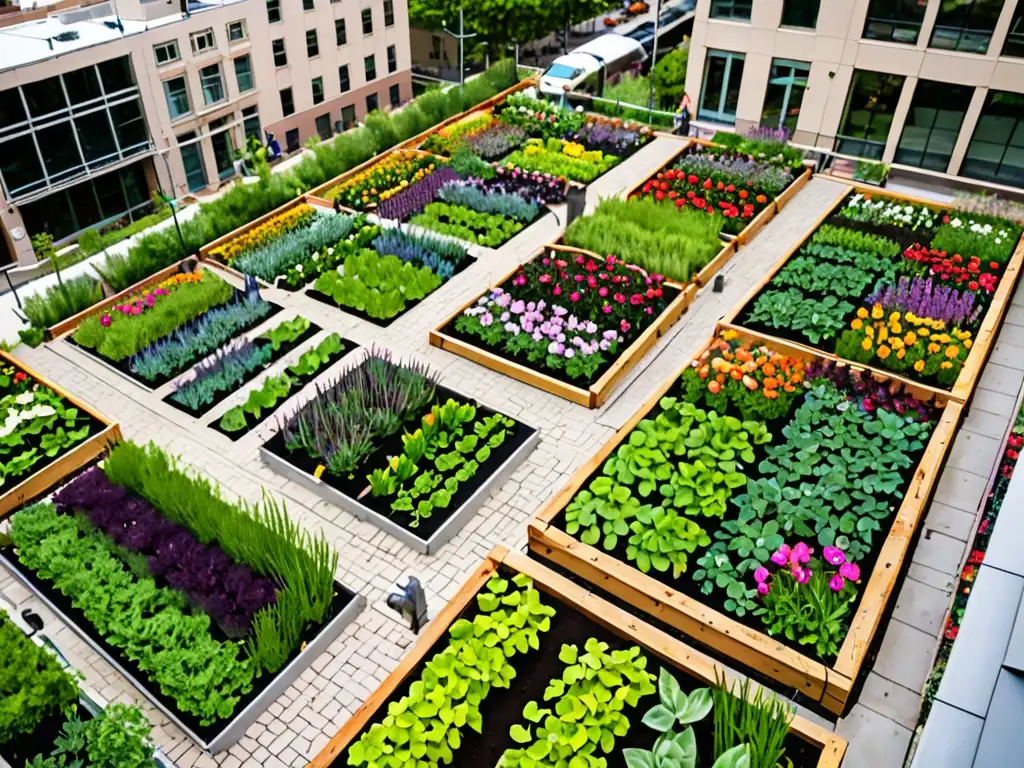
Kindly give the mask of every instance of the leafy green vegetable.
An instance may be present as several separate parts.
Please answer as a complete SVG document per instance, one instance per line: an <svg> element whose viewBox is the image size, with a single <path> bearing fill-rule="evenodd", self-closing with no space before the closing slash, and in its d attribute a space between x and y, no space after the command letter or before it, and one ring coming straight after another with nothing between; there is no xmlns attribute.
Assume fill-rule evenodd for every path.
<svg viewBox="0 0 1024 768"><path fill-rule="evenodd" d="M830 295L823 298L807 298L797 287L784 290L768 290L760 294L756 300L753 309L745 319L749 322L762 323L768 327L802 331L804 336L813 343L834 337L837 331L845 327L845 317L855 309L854 305Z"/></svg>

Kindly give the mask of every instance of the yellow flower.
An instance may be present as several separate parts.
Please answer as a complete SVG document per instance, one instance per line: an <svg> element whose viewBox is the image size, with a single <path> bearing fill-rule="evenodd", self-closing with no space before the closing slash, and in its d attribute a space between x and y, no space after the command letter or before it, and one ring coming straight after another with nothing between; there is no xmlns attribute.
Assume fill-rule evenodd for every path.
<svg viewBox="0 0 1024 768"><path fill-rule="evenodd" d="M906 345L911 346L915 344L917 340L917 335L912 331L908 331L904 337L904 341Z"/></svg>
<svg viewBox="0 0 1024 768"><path fill-rule="evenodd" d="M879 358L883 360L889 356L891 352L890 348L882 344L878 349L876 353Z"/></svg>
<svg viewBox="0 0 1024 768"><path fill-rule="evenodd" d="M915 371L920 372L924 369L925 365L925 361L923 359L915 362L913 366Z"/></svg>
<svg viewBox="0 0 1024 768"><path fill-rule="evenodd" d="M888 338L889 334L888 335L888 330L883 324L878 330L878 341L880 342L884 341Z"/></svg>
<svg viewBox="0 0 1024 768"><path fill-rule="evenodd" d="M890 340L890 344L893 348L898 350L904 348L904 344L901 338L897 336L893 336Z"/></svg>
<svg viewBox="0 0 1024 768"><path fill-rule="evenodd" d="M859 318L855 318L851 323L851 328L854 330L860 330L863 326L863 321Z"/></svg>
<svg viewBox="0 0 1024 768"><path fill-rule="evenodd" d="M940 344L933 342L928 344L927 350L929 354L934 354L939 352L941 348Z"/></svg>
<svg viewBox="0 0 1024 768"><path fill-rule="evenodd" d="M857 317L865 320L868 316L868 310L862 307L857 310Z"/></svg>
<svg viewBox="0 0 1024 768"><path fill-rule="evenodd" d="M951 337L947 334L940 334L933 338L941 344L947 344L951 342Z"/></svg>
<svg viewBox="0 0 1024 768"><path fill-rule="evenodd" d="M948 369L952 368L952 363L948 361L943 361L940 366L940 368L945 370Z"/></svg>
<svg viewBox="0 0 1024 768"><path fill-rule="evenodd" d="M960 351L959 347L955 345L950 345L945 351L945 356L950 359L956 358Z"/></svg>
<svg viewBox="0 0 1024 768"><path fill-rule="evenodd" d="M870 338L873 338L875 334L874 326L870 325L864 327L865 335Z"/></svg>
<svg viewBox="0 0 1024 768"><path fill-rule="evenodd" d="M930 335L930 329L922 327L917 332L919 336L926 338Z"/></svg>
<svg viewBox="0 0 1024 768"><path fill-rule="evenodd" d="M897 358L901 360L906 356L906 349L904 348L900 348L896 353Z"/></svg>
<svg viewBox="0 0 1024 768"><path fill-rule="evenodd" d="M900 312L892 311L889 317L889 323L890 325L898 323L900 319Z"/></svg>
<svg viewBox="0 0 1024 768"><path fill-rule="evenodd" d="M728 330L722 333L722 338L727 341L730 341L738 337L738 332L734 330Z"/></svg>
<svg viewBox="0 0 1024 768"><path fill-rule="evenodd" d="M969 339L968 339L963 342L964 349L970 349L973 343L973 341Z"/></svg>
<svg viewBox="0 0 1024 768"><path fill-rule="evenodd" d="M870 338L865 338L861 344L861 348L865 351L870 351L872 347L872 342Z"/></svg>
<svg viewBox="0 0 1024 768"><path fill-rule="evenodd" d="M891 331L894 335L902 333L902 325L897 322L891 324Z"/></svg>
<svg viewBox="0 0 1024 768"><path fill-rule="evenodd" d="M874 319L882 319L884 315L884 310L880 304L875 304L871 311L871 317Z"/></svg>

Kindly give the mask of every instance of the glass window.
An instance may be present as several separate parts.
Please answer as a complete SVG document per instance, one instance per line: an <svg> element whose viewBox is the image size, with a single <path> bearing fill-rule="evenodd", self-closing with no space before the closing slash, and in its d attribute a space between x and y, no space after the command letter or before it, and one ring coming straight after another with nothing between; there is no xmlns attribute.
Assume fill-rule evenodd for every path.
<svg viewBox="0 0 1024 768"><path fill-rule="evenodd" d="M180 59L180 55L176 41L170 41L153 46L157 65L161 65L176 61Z"/></svg>
<svg viewBox="0 0 1024 768"><path fill-rule="evenodd" d="M343 107L341 112L343 125L346 130L355 126L356 124L356 113L354 105L349 105L344 107Z"/></svg>
<svg viewBox="0 0 1024 768"><path fill-rule="evenodd" d="M810 63L780 59L772 61L761 120L761 124L773 128L787 128L791 131L795 130L809 74Z"/></svg>
<svg viewBox="0 0 1024 768"><path fill-rule="evenodd" d="M104 92L108 96L118 92L132 88L136 86L130 62L129 56L124 56L102 62L98 66Z"/></svg>
<svg viewBox="0 0 1024 768"><path fill-rule="evenodd" d="M880 160L886 143L896 107L905 78L900 76L855 69L838 133L837 152Z"/></svg>
<svg viewBox="0 0 1024 768"><path fill-rule="evenodd" d="M182 159L185 170L188 187L190 191L197 191L207 187L207 179L201 149L198 141L184 146L179 146ZM196 138L194 131L177 137L179 145Z"/></svg>
<svg viewBox="0 0 1024 768"><path fill-rule="evenodd" d="M212 28L190 34L191 47L194 54L200 54L215 48L215 42Z"/></svg>
<svg viewBox="0 0 1024 768"><path fill-rule="evenodd" d="M72 172L81 169L84 164L76 146L71 121L64 121L36 131L35 135L47 174L52 181L58 181Z"/></svg>
<svg viewBox="0 0 1024 768"><path fill-rule="evenodd" d="M942 172L946 171L974 89L969 87L920 79L914 92L911 105L895 156L895 162Z"/></svg>
<svg viewBox="0 0 1024 768"><path fill-rule="evenodd" d="M431 43L432 43L430 58L436 60L440 60L442 55L442 41L439 35L432 35Z"/></svg>
<svg viewBox="0 0 1024 768"><path fill-rule="evenodd" d="M965 176L1017 187L1024 186L1024 94L992 90L988 93L982 113L968 148L961 172Z"/></svg>
<svg viewBox="0 0 1024 768"><path fill-rule="evenodd" d="M251 55L246 55L234 59L234 65L239 94L255 89L251 62Z"/></svg>
<svg viewBox="0 0 1024 768"><path fill-rule="evenodd" d="M229 43L243 40L248 37L246 20L239 20L227 24L227 35Z"/></svg>
<svg viewBox="0 0 1024 768"><path fill-rule="evenodd" d="M384 12L384 19L385 27L390 27L394 25L395 21L394 17L393 0L384 0L383 6Z"/></svg>
<svg viewBox="0 0 1024 768"><path fill-rule="evenodd" d="M395 84L389 87L389 102L392 107L396 107L400 105L400 90L398 84Z"/></svg>
<svg viewBox="0 0 1024 768"><path fill-rule="evenodd" d="M211 143L219 178L223 180L234 175L234 150L230 129L219 130L231 120L232 116L226 116L210 122L209 127L211 135Z"/></svg>
<svg viewBox="0 0 1024 768"><path fill-rule="evenodd" d="M24 88L23 92L27 103L30 116L36 118L62 111L67 110L68 106L60 79L56 76L32 83L30 87Z"/></svg>
<svg viewBox="0 0 1024 768"><path fill-rule="evenodd" d="M305 11L310 11L314 10L314 0L303 0L302 4Z"/></svg>
<svg viewBox="0 0 1024 768"><path fill-rule="evenodd" d="M78 70L74 70L63 74L65 89L72 104L75 105L100 99L103 95L100 86L95 67L90 66Z"/></svg>
<svg viewBox="0 0 1024 768"><path fill-rule="evenodd" d="M315 118L315 128L320 139L325 140L331 138L332 134L330 116L329 112Z"/></svg>
<svg viewBox="0 0 1024 768"><path fill-rule="evenodd" d="M276 23L282 21L281 4L281 0L266 0L268 20L269 23Z"/></svg>
<svg viewBox="0 0 1024 768"><path fill-rule="evenodd" d="M122 152L130 148L143 149L149 145L149 138L140 100L136 99L109 107L110 116L115 128L115 133Z"/></svg>
<svg viewBox="0 0 1024 768"><path fill-rule="evenodd" d="M819 12L820 0L784 0L781 24L785 26L808 28L815 29Z"/></svg>
<svg viewBox="0 0 1024 768"><path fill-rule="evenodd" d="M200 77L201 85L204 95L204 101L206 105L211 105L225 99L225 94L219 64L214 64L200 69Z"/></svg>
<svg viewBox="0 0 1024 768"><path fill-rule="evenodd" d="M310 58L318 57L319 53L317 34L316 29L306 31L307 56Z"/></svg>
<svg viewBox="0 0 1024 768"><path fill-rule="evenodd" d="M373 30L372 17L372 9L368 8L364 8L361 13L363 34L372 34Z"/></svg>
<svg viewBox="0 0 1024 768"><path fill-rule="evenodd" d="M364 58L364 66L365 78L367 82L373 81L376 77L375 60L375 55L371 55Z"/></svg>
<svg viewBox="0 0 1024 768"><path fill-rule="evenodd" d="M397 61L396 46L391 45L387 47L387 58L388 72L393 74L397 69Z"/></svg>
<svg viewBox="0 0 1024 768"><path fill-rule="evenodd" d="M739 92L744 66L744 58L743 54L709 50L706 62L698 118L727 123L735 123Z"/></svg>
<svg viewBox="0 0 1024 768"><path fill-rule="evenodd" d="M339 72L340 92L344 93L350 90L351 85L350 84L349 70L348 65L343 65L339 67Z"/></svg>
<svg viewBox="0 0 1024 768"><path fill-rule="evenodd" d="M873 39L902 43L913 44L917 42L924 17L927 3L916 0L871 0L862 37Z"/></svg>
<svg viewBox="0 0 1024 768"><path fill-rule="evenodd" d="M287 58L284 39L278 39L271 42L274 61L276 67L282 67L287 66Z"/></svg>
<svg viewBox="0 0 1024 768"><path fill-rule="evenodd" d="M939 7L938 14L929 47L983 54L987 52L994 29L1004 4L1004 0L945 0Z"/></svg>
<svg viewBox="0 0 1024 768"><path fill-rule="evenodd" d="M341 46L347 43L346 25L344 19L335 19L336 43L337 46Z"/></svg>
<svg viewBox="0 0 1024 768"><path fill-rule="evenodd" d="M1013 15L1008 33L1002 54L1003 56L1024 57L1024 2L1019 2Z"/></svg>
<svg viewBox="0 0 1024 768"><path fill-rule="evenodd" d="M312 89L313 103L316 104L322 103L324 100L323 77L317 77L312 79L311 85Z"/></svg>
<svg viewBox="0 0 1024 768"><path fill-rule="evenodd" d="M299 135L299 131L297 127L286 131L286 151L292 152L297 150L300 148Z"/></svg>
<svg viewBox="0 0 1024 768"><path fill-rule="evenodd" d="M373 111L378 109L378 97L376 93L370 93L366 98L366 108L368 114Z"/></svg>
<svg viewBox="0 0 1024 768"><path fill-rule="evenodd" d="M258 107L255 105L249 107L243 108L242 113L244 119L243 126L243 130L246 137L253 137L262 142L262 132L258 112Z"/></svg>
<svg viewBox="0 0 1024 768"><path fill-rule="evenodd" d="M171 119L173 120L191 113L186 79L183 77L178 77L173 79L163 82L163 86L168 106Z"/></svg>
<svg viewBox="0 0 1024 768"><path fill-rule="evenodd" d="M3 143L3 151L0 155L0 169L7 187L8 192L12 195L22 192L26 192L46 186L41 163L31 135L24 135L17 138L8 140Z"/></svg>
<svg viewBox="0 0 1024 768"><path fill-rule="evenodd" d="M729 19L745 21L750 21L753 0L711 0L710 17L718 19Z"/></svg>
<svg viewBox="0 0 1024 768"><path fill-rule="evenodd" d="M90 169L95 169L118 160L118 151L108 116L105 110L101 110L82 116L76 117L74 121L76 134L86 163Z"/></svg>
<svg viewBox="0 0 1024 768"><path fill-rule="evenodd" d="M294 113L295 110L292 89L289 87L280 90L280 97L283 115L286 117Z"/></svg>

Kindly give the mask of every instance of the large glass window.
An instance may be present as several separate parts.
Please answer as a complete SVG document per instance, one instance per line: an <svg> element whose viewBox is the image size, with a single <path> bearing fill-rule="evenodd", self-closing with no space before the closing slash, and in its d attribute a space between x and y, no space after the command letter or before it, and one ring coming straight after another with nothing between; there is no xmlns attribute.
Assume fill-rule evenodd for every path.
<svg viewBox="0 0 1024 768"><path fill-rule="evenodd" d="M746 21L750 21L753 0L711 0L710 17L718 19L728 19Z"/></svg>
<svg viewBox="0 0 1024 768"><path fill-rule="evenodd" d="M248 37L247 24L244 19L239 21L229 22L226 26L228 41L232 43L244 40Z"/></svg>
<svg viewBox="0 0 1024 768"><path fill-rule="evenodd" d="M251 63L251 57L249 54L234 59L234 66L239 93L244 93L254 89L254 81Z"/></svg>
<svg viewBox="0 0 1024 768"><path fill-rule="evenodd" d="M312 91L313 104L321 104L324 100L323 77L317 77L312 79L311 87Z"/></svg>
<svg viewBox="0 0 1024 768"><path fill-rule="evenodd" d="M315 118L315 128L319 137L322 141L331 138L332 134L330 116L329 112Z"/></svg>
<svg viewBox="0 0 1024 768"><path fill-rule="evenodd" d="M713 50L709 50L706 61L698 117L701 119L727 123L735 123L738 100L744 65L744 55L740 54Z"/></svg>
<svg viewBox="0 0 1024 768"><path fill-rule="evenodd" d="M319 53L317 31L316 29L306 30L307 57L312 58L317 57Z"/></svg>
<svg viewBox="0 0 1024 768"><path fill-rule="evenodd" d="M994 29L1002 9L1004 0L944 0L939 6L938 14L929 47L983 54L987 52Z"/></svg>
<svg viewBox="0 0 1024 768"><path fill-rule="evenodd" d="M375 93L370 93L366 98L366 104L367 114L374 111L378 109L378 95Z"/></svg>
<svg viewBox="0 0 1024 768"><path fill-rule="evenodd" d="M294 113L295 109L294 104L292 89L290 87L280 90L280 97L283 115L286 117Z"/></svg>
<svg viewBox="0 0 1024 768"><path fill-rule="evenodd" d="M396 46L391 45L387 47L387 64L389 73L394 73L397 69L397 59Z"/></svg>
<svg viewBox="0 0 1024 768"><path fill-rule="evenodd" d="M287 66L287 57L284 39L272 40L272 50L275 67L282 67Z"/></svg>
<svg viewBox="0 0 1024 768"><path fill-rule="evenodd" d="M1019 1L1013 15L1008 33L1002 53L1003 56L1024 57L1024 2Z"/></svg>
<svg viewBox="0 0 1024 768"><path fill-rule="evenodd" d="M400 105L401 102L399 84L395 84L389 87L389 99L391 107L396 107Z"/></svg>
<svg viewBox="0 0 1024 768"><path fill-rule="evenodd" d="M341 46L347 44L347 36L345 19L335 19L336 43L337 46Z"/></svg>
<svg viewBox="0 0 1024 768"><path fill-rule="evenodd" d="M372 81L376 78L375 59L375 55L371 55L364 58L364 70L366 82Z"/></svg>
<svg viewBox="0 0 1024 768"><path fill-rule="evenodd" d="M188 94L187 83L185 77L178 77L173 79L163 82L163 86L168 106L171 119L173 120L188 114L191 112Z"/></svg>
<svg viewBox="0 0 1024 768"><path fill-rule="evenodd" d="M343 107L341 111L343 127L347 130L355 126L357 121L356 118L356 111L354 105L348 105Z"/></svg>
<svg viewBox="0 0 1024 768"><path fill-rule="evenodd" d="M1024 187L1024 94L991 90L988 95L977 126L968 148L961 172L962 175L1017 187Z"/></svg>
<svg viewBox="0 0 1024 768"><path fill-rule="evenodd" d="M234 175L234 149L231 134L231 129L226 129L222 127L232 120L233 115L228 115L210 122L209 127L211 135L211 142L219 178L223 180Z"/></svg>
<svg viewBox="0 0 1024 768"><path fill-rule="evenodd" d="M372 13L372 8L364 8L361 13L362 27L364 35L372 34L373 30Z"/></svg>
<svg viewBox="0 0 1024 768"><path fill-rule="evenodd" d="M287 130L285 135L286 141L286 147L288 152L292 152L297 151L300 147L300 137L298 128Z"/></svg>
<svg viewBox="0 0 1024 768"><path fill-rule="evenodd" d="M276 23L282 21L281 4L281 0L266 0L268 20L269 23Z"/></svg>
<svg viewBox="0 0 1024 768"><path fill-rule="evenodd" d="M773 128L785 127L791 131L795 130L810 69L810 63L781 59L774 59L771 66L762 115L761 124Z"/></svg>
<svg viewBox="0 0 1024 768"><path fill-rule="evenodd" d="M915 89L911 105L895 156L895 162L942 172L946 170L973 94L973 87L963 86L920 79Z"/></svg>
<svg viewBox="0 0 1024 768"><path fill-rule="evenodd" d="M900 76L855 69L838 133L837 152L880 160L886 143L896 107L905 78Z"/></svg>
<svg viewBox="0 0 1024 768"><path fill-rule="evenodd" d="M351 87L348 64L339 66L339 74L340 92L344 93L350 90Z"/></svg>
<svg viewBox="0 0 1024 768"><path fill-rule="evenodd" d="M221 73L219 64L214 64L200 69L200 79L206 105L211 105L216 103L225 99L225 95Z"/></svg>
<svg viewBox="0 0 1024 768"><path fill-rule="evenodd" d="M68 181L151 148L138 91L128 55L57 76L0 91L0 171L8 198L12 200ZM164 91L173 118L177 109L189 110L187 93L182 97L176 82L173 89Z"/></svg>
<svg viewBox="0 0 1024 768"><path fill-rule="evenodd" d="M784 0L781 24L786 26L815 29L819 12L820 0Z"/></svg>
<svg viewBox="0 0 1024 768"><path fill-rule="evenodd" d="M215 48L215 41L212 28L194 33L190 36L192 50L195 55L204 53Z"/></svg>
<svg viewBox="0 0 1024 768"><path fill-rule="evenodd" d="M306 11L311 11L315 9L314 0L303 0L303 9Z"/></svg>
<svg viewBox="0 0 1024 768"><path fill-rule="evenodd" d="M902 43L913 44L917 42L924 17L927 3L920 0L870 0L863 36L867 38Z"/></svg>

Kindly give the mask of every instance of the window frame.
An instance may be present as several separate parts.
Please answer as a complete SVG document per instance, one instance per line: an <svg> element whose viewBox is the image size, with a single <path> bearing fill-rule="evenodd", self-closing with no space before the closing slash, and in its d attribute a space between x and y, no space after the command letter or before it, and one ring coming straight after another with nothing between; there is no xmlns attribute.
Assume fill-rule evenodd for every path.
<svg viewBox="0 0 1024 768"><path fill-rule="evenodd" d="M913 167L917 167L944 173L948 168L967 111L974 94L974 86L959 86L926 79L919 79L914 88L909 109L896 146L894 162ZM934 167L926 164L928 149L935 131L939 115L943 110L955 114L959 113L958 125L956 129L938 128L940 132L952 133L949 152L945 157L945 163L940 167ZM967 91L967 97L962 110L942 109L917 102L919 95L925 97L925 89L937 87L944 91L942 98L948 105L953 99L953 89L963 89ZM925 128L915 122L915 103L918 110L934 110L930 124L927 128L927 133L921 150L915 150L903 146L905 138L908 138L908 129L912 130ZM921 156L918 162L914 162L906 153L920 151ZM934 103L939 99L930 99ZM933 155L941 154L933 151Z"/></svg>
<svg viewBox="0 0 1024 768"><path fill-rule="evenodd" d="M319 47L317 30L315 29L307 29L305 35L307 54L307 58L311 59L319 57Z"/></svg>
<svg viewBox="0 0 1024 768"><path fill-rule="evenodd" d="M364 74L365 82L369 83L375 81L377 77L375 59L375 53L364 57Z"/></svg>
<svg viewBox="0 0 1024 768"><path fill-rule="evenodd" d="M304 13L305 12L315 11L315 0L302 0L302 5Z"/></svg>
<svg viewBox="0 0 1024 768"><path fill-rule="evenodd" d="M817 24L820 14L820 0L813 0L816 4L813 16L814 21L810 25L795 23L787 23L786 19L787 11L793 11L795 6L805 5L812 0L783 0L783 6L780 26L789 29L799 29L812 30L816 29Z"/></svg>
<svg viewBox="0 0 1024 768"><path fill-rule="evenodd" d="M351 90L351 78L348 63L339 66L338 71L340 92L345 93ZM342 78L342 73L344 73L344 78Z"/></svg>
<svg viewBox="0 0 1024 768"><path fill-rule="evenodd" d="M866 138L876 114L886 114L894 116L901 93L906 84L906 77L872 70L861 70L855 69L848 90L835 140L835 146L840 153L854 155L871 160L881 160L890 135L892 131L893 122L891 119L884 141ZM856 88L858 74L862 72L880 77L884 79L899 80L899 86L896 92L891 113L874 110L869 110L868 122L865 127L864 136L857 136L847 133L841 133L849 121L850 109ZM866 148L870 146L877 149L877 155L872 155L850 151L845 151L841 148L844 141L849 142L859 142Z"/></svg>
<svg viewBox="0 0 1024 768"><path fill-rule="evenodd" d="M361 10L361 16L362 28L364 36L373 35L373 20L372 7L368 7Z"/></svg>
<svg viewBox="0 0 1024 768"><path fill-rule="evenodd" d="M175 121L193 114L194 110L191 97L188 86L188 81L186 76L183 74L172 78L162 81L162 89L164 93L170 117L172 123ZM171 94L169 84L179 80L182 82L185 99L187 106L187 110L176 115L174 114L171 108Z"/></svg>
<svg viewBox="0 0 1024 768"><path fill-rule="evenodd" d="M1024 154L1024 94L994 89L989 89L978 121L973 131L959 171L959 175L979 180L1019 187L1024 183L1024 165L1021 166L1019 179L1001 179L998 174L1005 164L1008 153L1011 147ZM971 160L971 148L977 140L978 131L982 129L983 122L986 117L997 118L1004 116L992 114L992 104L994 99L1001 94L1007 94L1012 97L1020 100L1018 116L1010 118L1015 121L1013 126L1008 132L1008 137L1002 149L996 171L993 175L983 175L976 173L969 173L968 164ZM1013 144L1014 139L1017 134L1021 136L1019 145ZM984 141L985 144L994 145L994 142Z"/></svg>
<svg viewBox="0 0 1024 768"><path fill-rule="evenodd" d="M395 25L394 8L393 0L383 0L384 18L384 24L385 28L389 28Z"/></svg>
<svg viewBox="0 0 1024 768"><path fill-rule="evenodd" d="M217 46L214 31L212 27L189 34L190 44L193 54L197 56L205 54L212 50L216 50ZM201 49L197 49L196 42L209 36L209 46Z"/></svg>
<svg viewBox="0 0 1024 768"><path fill-rule="evenodd" d="M929 49L986 55L991 45L998 19L1007 0L963 0L970 3L965 12L965 17L961 26L945 25L940 25L942 10L941 3L932 28L932 32L928 44ZM972 30L969 24L974 14L975 9L988 2L999 3L999 9L993 20L991 29L976 28ZM972 34L986 36L986 41L983 49L977 48L961 48L966 34ZM956 41L953 47L948 47L936 45L936 41L940 39L938 35L941 30L956 30Z"/></svg>
<svg viewBox="0 0 1024 768"><path fill-rule="evenodd" d="M333 135L333 131L330 111L329 112L316 116L314 121L315 129L321 142L330 139ZM320 130L320 121L326 118L327 122L327 135L325 136L323 131Z"/></svg>
<svg viewBox="0 0 1024 768"><path fill-rule="evenodd" d="M728 92L728 85L730 81L734 62L738 60L745 65L745 54L729 51L723 51L715 49L708 49L705 59L705 65L701 84L701 88L697 111L699 119L726 124L735 125L736 115L729 116L724 110ZM706 93L708 77L708 71L712 58L726 58L726 66L723 78L723 85L722 92L719 97L719 102L717 110L708 110L703 107ZM742 73L741 75L740 86L742 86Z"/></svg>
<svg viewBox="0 0 1024 768"><path fill-rule="evenodd" d="M397 59L397 46L393 44L387 47L387 66L389 74L396 72L398 68Z"/></svg>
<svg viewBox="0 0 1024 768"><path fill-rule="evenodd" d="M336 47L347 45L347 30L346 21L343 17L339 19L335 19L335 27Z"/></svg>
<svg viewBox="0 0 1024 768"><path fill-rule="evenodd" d="M247 40L248 36L247 21L244 19L240 19L235 21L229 22L225 25L227 38L229 45L239 42ZM242 33L241 36L236 38L232 37L231 28L235 25L239 25Z"/></svg>
<svg viewBox="0 0 1024 768"><path fill-rule="evenodd" d="M269 24L279 23L283 22L283 10L281 4L281 0L266 0L267 15ZM275 14L277 18L272 18Z"/></svg>
<svg viewBox="0 0 1024 768"><path fill-rule="evenodd" d="M180 49L177 38L163 43L153 45L154 54L154 58L158 67L177 62L181 60ZM173 47L174 55L163 62L160 61L158 51L169 47Z"/></svg>
<svg viewBox="0 0 1024 768"><path fill-rule="evenodd" d="M806 77L803 88L805 92L809 78L812 63L795 60L779 58L773 58L769 65L769 88L772 69L777 66L790 68L790 82L786 84L778 125L772 125L765 122L764 116L766 104L762 104L762 112L760 124L775 129L786 127L785 122L793 94L797 70L806 71ZM766 103L768 90L766 86L765 99ZM794 125L792 130L796 130Z"/></svg>
<svg viewBox="0 0 1024 768"><path fill-rule="evenodd" d="M227 91L224 80L223 72L219 61L199 69L200 85L204 100L204 106L213 106L227 100ZM204 72L215 68L217 72L217 83L221 92L221 97L213 101L209 101L207 97L207 86L206 81L212 75L204 75Z"/></svg>
<svg viewBox="0 0 1024 768"><path fill-rule="evenodd" d="M710 0L709 18L715 20L736 21L741 22L750 23L752 14L753 0ZM742 9L739 14L736 13L738 5L743 6L747 6L747 11L746 16L742 15ZM728 14L723 13L726 7L730 10Z"/></svg>
<svg viewBox="0 0 1024 768"><path fill-rule="evenodd" d="M256 89L252 58L251 53L246 53L233 59L236 83L239 94L247 93ZM248 67L249 87L243 89L241 80L239 77L238 66L238 62L244 60L248 60Z"/></svg>
<svg viewBox="0 0 1024 768"><path fill-rule="evenodd" d="M325 99L325 93L323 83L323 76L318 76L311 79L311 89L313 104L316 105L323 103ZM317 92L319 88L319 99Z"/></svg>
<svg viewBox="0 0 1024 768"><path fill-rule="evenodd" d="M284 88L279 89L279 96L283 117L287 117L295 114L295 106L294 95L292 87L289 86ZM290 103L290 110L286 110L285 105L285 100L284 96L287 92Z"/></svg>
<svg viewBox="0 0 1024 768"><path fill-rule="evenodd" d="M394 83L389 88L389 102L392 107L398 107L401 103L400 87L398 83Z"/></svg>
<svg viewBox="0 0 1024 768"><path fill-rule="evenodd" d="M288 66L287 51L284 37L272 40L272 55L274 62L276 68L282 68ZM282 62L278 64L278 53L283 58ZM280 51L275 50L276 43L280 43Z"/></svg>
<svg viewBox="0 0 1024 768"><path fill-rule="evenodd" d="M373 92L366 95L366 108L367 114L379 109L379 97L377 92Z"/></svg>
<svg viewBox="0 0 1024 768"><path fill-rule="evenodd" d="M924 17L924 9L919 7L913 0L870 0L866 14L864 27L861 34L861 38L914 46L920 38ZM868 35L872 22L883 25L889 24L891 28L888 36L874 35ZM887 16L876 15L872 17L872 5L878 4L876 8L876 14L882 5L892 5L893 1L897 4L895 10ZM898 38L897 33L901 31L908 31L914 29L913 39L906 37ZM909 13L911 10L920 12Z"/></svg>
<svg viewBox="0 0 1024 768"><path fill-rule="evenodd" d="M1011 22L1000 55L1005 57L1024 58L1024 1L1019 0L1011 18ZM1011 43L1014 47L1014 51L1010 51Z"/></svg>

